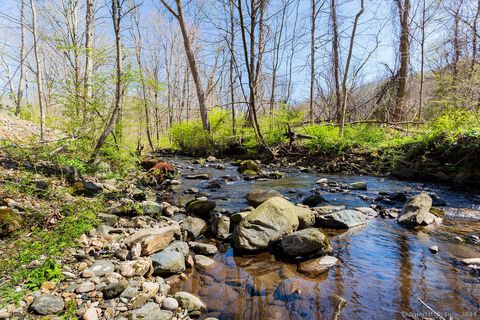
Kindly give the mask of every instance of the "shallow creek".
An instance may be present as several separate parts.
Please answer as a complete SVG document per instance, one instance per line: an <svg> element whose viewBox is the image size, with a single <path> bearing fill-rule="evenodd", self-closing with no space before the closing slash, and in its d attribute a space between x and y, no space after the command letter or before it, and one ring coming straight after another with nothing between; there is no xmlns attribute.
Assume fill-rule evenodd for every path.
<svg viewBox="0 0 480 320"><path fill-rule="evenodd" d="M447 203L445 220L442 226L430 231L408 230L398 225L394 219L377 218L370 220L367 226L343 232L329 231L334 254L342 263L317 278L311 279L297 272L295 264L284 262L268 252L252 255L240 255L228 244L219 243L219 252L214 258L217 262L216 267L208 271L194 271L182 288L201 297L208 305L207 315L223 319L332 319L337 304L336 295L348 301L339 319L405 319L424 316L433 318L433 314L423 305L422 301L445 318L451 313L456 319L480 319L480 272L469 269L458 260L463 258L480 257L480 245L468 240L469 235L480 235L480 223L471 217L480 218L480 196L450 191L447 187L364 176L333 176L301 172L284 169L285 177L279 180L257 181L239 181L224 183L220 189L208 189L208 181L186 180L174 190L179 194L186 189L194 187L211 194L210 199L217 201L217 210L226 209L236 213L247 206L245 195L253 189L276 189L294 202L299 202L316 186L314 182L323 177L341 183L357 181L367 181L369 191L352 191L348 194L321 192L332 205L344 205L348 208L371 205L379 192L391 192L408 191L414 193L422 191L433 192ZM179 167L184 175L202 173L210 174L211 180L226 176L238 176L237 168L227 163L223 170L191 164L193 159L173 158L168 160ZM433 245L440 247L438 254L431 253L428 248ZM468 241L462 242L456 240L457 235ZM369 197L370 201L361 200L360 195Z"/></svg>

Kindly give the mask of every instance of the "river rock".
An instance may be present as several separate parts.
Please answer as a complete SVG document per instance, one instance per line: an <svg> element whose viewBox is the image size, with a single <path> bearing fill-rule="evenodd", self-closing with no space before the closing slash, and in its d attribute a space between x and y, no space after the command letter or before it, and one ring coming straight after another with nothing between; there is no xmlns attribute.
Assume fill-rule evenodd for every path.
<svg viewBox="0 0 480 320"><path fill-rule="evenodd" d="M315 221L315 215L313 211L308 208L304 208L302 207L296 206L296 213L299 221L299 225L298 229L303 229L308 228L314 225Z"/></svg>
<svg viewBox="0 0 480 320"><path fill-rule="evenodd" d="M93 273L94 275L100 277L112 272L114 272L115 268L114 264L111 261L107 260L98 260L89 268Z"/></svg>
<svg viewBox="0 0 480 320"><path fill-rule="evenodd" d="M216 261L206 256L197 254L197 255L194 256L194 260L195 266L204 269L208 268L214 265Z"/></svg>
<svg viewBox="0 0 480 320"><path fill-rule="evenodd" d="M212 229L212 233L221 239L226 239L230 234L230 218L224 215L218 214L214 216L211 228Z"/></svg>
<svg viewBox="0 0 480 320"><path fill-rule="evenodd" d="M324 203L328 203L328 201L321 196L322 195L316 193L312 193L312 194L303 199L302 204L303 204L310 207L316 207L321 204Z"/></svg>
<svg viewBox="0 0 480 320"><path fill-rule="evenodd" d="M279 197L275 197L268 200L254 210L242 220L234 231L233 240L234 246L240 249L251 250L262 250L267 248L272 244L280 240L285 236L297 230L299 223L298 217L296 211L296 207L288 201Z"/></svg>
<svg viewBox="0 0 480 320"><path fill-rule="evenodd" d="M175 241L173 242L163 250L164 252L173 251L182 253L185 257L189 255L190 249L188 243L181 241Z"/></svg>
<svg viewBox="0 0 480 320"><path fill-rule="evenodd" d="M141 204L143 211L144 214L151 217L159 219L158 218L162 216L163 210L163 206L160 204L156 202L152 201L143 201Z"/></svg>
<svg viewBox="0 0 480 320"><path fill-rule="evenodd" d="M109 299L113 299L121 295L128 286L128 282L125 280L121 280L118 282L113 282L109 284L102 290L103 294L103 298L108 300Z"/></svg>
<svg viewBox="0 0 480 320"><path fill-rule="evenodd" d="M183 254L179 252L173 251L163 251L152 256L152 263L154 270L154 275L160 275L160 276L176 274L185 271L186 268L185 263L185 258Z"/></svg>
<svg viewBox="0 0 480 320"><path fill-rule="evenodd" d="M402 212L398 218L398 223L408 226L424 226L434 224L440 224L442 221L442 219L429 212L432 206L432 199L427 193L422 193L408 200L403 209Z"/></svg>
<svg viewBox="0 0 480 320"><path fill-rule="evenodd" d="M188 204L186 209L188 213L204 217L208 216L210 212L214 210L216 206L216 202L209 200L198 200L198 199L193 201Z"/></svg>
<svg viewBox="0 0 480 320"><path fill-rule="evenodd" d="M328 236L318 228L310 228L297 231L291 234L284 237L281 241L281 246L283 251L287 254L291 256L304 256L314 254L324 255L324 254L332 252Z"/></svg>
<svg viewBox="0 0 480 320"><path fill-rule="evenodd" d="M209 179L209 175L207 174L195 174L193 175L188 175L184 177L185 179L192 180L207 180Z"/></svg>
<svg viewBox="0 0 480 320"><path fill-rule="evenodd" d="M31 310L38 314L43 315L49 315L56 314L60 312L64 309L64 302L62 298L57 296L44 294L39 296L35 299L30 307Z"/></svg>
<svg viewBox="0 0 480 320"><path fill-rule="evenodd" d="M206 307L206 304L198 297L194 295L187 292L177 292L174 296L174 298L178 301L179 305L181 308L186 309L190 312L198 311L201 312L205 311Z"/></svg>
<svg viewBox="0 0 480 320"><path fill-rule="evenodd" d="M189 242L189 245L190 247L193 251L194 252L198 254L209 255L213 255L217 253L218 251L217 247L214 245L205 243L195 242Z"/></svg>
<svg viewBox="0 0 480 320"><path fill-rule="evenodd" d="M257 174L261 174L261 171L257 163L252 160L248 160L241 162L239 168L237 169L239 173L246 173L246 171L250 171L250 173Z"/></svg>
<svg viewBox="0 0 480 320"><path fill-rule="evenodd" d="M170 297L166 297L162 302L162 307L163 309L173 311L177 309L179 305L178 301L174 298Z"/></svg>
<svg viewBox="0 0 480 320"><path fill-rule="evenodd" d="M367 183L363 181L357 181L359 182L354 182L349 184L348 187L351 190L367 190Z"/></svg>
<svg viewBox="0 0 480 320"><path fill-rule="evenodd" d="M365 224L367 223L367 218L362 212L354 210L343 210L324 215L317 216L317 222L321 227L330 228L346 229Z"/></svg>
<svg viewBox="0 0 480 320"><path fill-rule="evenodd" d="M133 311L132 314L132 320L170 320L174 317L172 311L166 310L162 310L158 304L154 302L149 302L140 308Z"/></svg>
<svg viewBox="0 0 480 320"><path fill-rule="evenodd" d="M76 289L75 291L78 293L87 293L95 290L95 284L91 282L88 281L88 282L81 283Z"/></svg>
<svg viewBox="0 0 480 320"><path fill-rule="evenodd" d="M126 277L143 276L148 272L151 266L151 261L147 260L136 260L132 261L126 261L121 263L119 268L119 272L122 276Z"/></svg>
<svg viewBox="0 0 480 320"><path fill-rule="evenodd" d="M240 223L242 219L249 215L252 212L250 211L241 211L243 212L234 213L234 214L230 216L230 221L235 224L236 224Z"/></svg>
<svg viewBox="0 0 480 320"><path fill-rule="evenodd" d="M97 320L98 318L98 313L96 308L92 306L90 306L85 312L83 315L83 320Z"/></svg>
<svg viewBox="0 0 480 320"><path fill-rule="evenodd" d="M124 243L129 247L133 247L135 244L140 243L141 247L141 251L142 255L147 256L159 251L163 250L173 240L174 234L180 230L180 226L176 223L160 228L153 228L143 229L137 232L125 239Z"/></svg>
<svg viewBox="0 0 480 320"><path fill-rule="evenodd" d="M181 224L181 228L183 231L187 231L188 234L195 239L205 232L207 226L206 222L202 219L194 217L189 216L183 220L183 223Z"/></svg>
<svg viewBox="0 0 480 320"><path fill-rule="evenodd" d="M118 220L118 216L111 214L102 213L98 213L98 217L103 223L104 224L110 227L114 227Z"/></svg>
<svg viewBox="0 0 480 320"><path fill-rule="evenodd" d="M275 197L283 197L282 194L275 190L255 190L253 191L248 193L247 196L247 200L248 204L254 207L257 207L269 199Z"/></svg>
<svg viewBox="0 0 480 320"><path fill-rule="evenodd" d="M339 264L339 260L332 256L326 256L317 258L302 262L298 266L297 270L302 273L312 278L316 277L334 266Z"/></svg>

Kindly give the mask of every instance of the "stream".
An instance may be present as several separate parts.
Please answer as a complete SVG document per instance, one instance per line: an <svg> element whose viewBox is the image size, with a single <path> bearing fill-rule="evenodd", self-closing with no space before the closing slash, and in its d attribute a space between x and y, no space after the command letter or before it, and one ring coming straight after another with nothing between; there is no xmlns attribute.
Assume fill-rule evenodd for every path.
<svg viewBox="0 0 480 320"><path fill-rule="evenodd" d="M340 260L341 264L313 279L296 272L296 265L279 260L270 252L251 255L240 255L226 242L216 243L220 252L214 256L216 263L214 268L209 270L195 270L183 285L183 290L194 293L207 303L207 316L224 319L333 319L339 295L347 301L339 319L416 319L435 316L429 307L447 320L450 316L456 319L480 319L480 271L467 268L460 260L464 258L480 257L480 244L476 243L474 237L480 235L480 195L456 192L445 186L366 176L340 176L301 172L294 168L281 170L286 176L280 180L222 182L222 187L218 189L209 189L209 181L183 179L183 185L173 187L174 195L178 197L188 188L197 188L217 203L217 210L234 213L247 207L246 194L254 189L276 189L294 203L299 202L315 188L317 179L324 178L341 183L364 181L368 184L368 191L352 191L348 193L320 192L332 205L344 205L348 208L363 207L376 204L389 208L395 205L373 202L380 192L408 192L416 194L422 191L433 193L446 202L444 223L433 230L411 230L398 225L395 219L372 218L366 226L345 231L327 230L330 236L334 256ZM203 166L193 164L193 158L168 158L169 162L179 168L183 175L205 173L210 176L210 180L220 180L223 176L238 177L237 168L225 161L225 169L216 169L214 163ZM439 252L434 254L428 250L433 245L439 246ZM455 237L460 237L466 241L462 242ZM395 204L399 209L404 204Z"/></svg>

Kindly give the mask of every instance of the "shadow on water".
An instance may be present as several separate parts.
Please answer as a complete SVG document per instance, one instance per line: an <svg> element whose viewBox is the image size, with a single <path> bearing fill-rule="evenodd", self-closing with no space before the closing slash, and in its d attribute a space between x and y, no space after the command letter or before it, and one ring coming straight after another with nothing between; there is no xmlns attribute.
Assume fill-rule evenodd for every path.
<svg viewBox="0 0 480 320"><path fill-rule="evenodd" d="M466 238L470 235L480 233L480 223L447 218L442 226L430 231L410 230L402 228L393 220L374 219L365 227L344 232L329 232L335 257L342 263L314 280L297 272L295 264L282 261L269 252L252 255L240 255L228 244L220 245L214 267L204 270L196 268L182 288L201 297L208 305L207 315L223 319L332 319L337 304L332 298L335 294L342 297L348 302L342 313L341 319L405 319L416 316L434 317L419 299L444 316L452 313L457 319L480 319L480 287L479 274L471 271L457 261L463 258L480 257L480 245L469 242L460 243L454 238L458 236ZM447 202L447 213L468 210L479 216L478 196L452 192L446 188L374 177L336 176L325 176L291 171L284 179L263 181L237 181L224 184L221 189L208 189L208 182L186 180L179 190L195 187L210 193L220 209L238 211L246 206L245 195L253 189L276 189L295 202L299 201L315 187L315 181L322 177L342 183L361 180L367 182L369 191L355 191L349 194L321 194L333 204L345 205L349 208L370 205L359 198L359 194L374 199L380 191L417 193L424 190L435 193ZM207 173L214 179L227 175L236 176L236 167L227 165L224 170L200 167L189 168L191 162L184 159L172 160L185 174L192 172ZM440 249L439 254L432 254L428 248L436 244Z"/></svg>

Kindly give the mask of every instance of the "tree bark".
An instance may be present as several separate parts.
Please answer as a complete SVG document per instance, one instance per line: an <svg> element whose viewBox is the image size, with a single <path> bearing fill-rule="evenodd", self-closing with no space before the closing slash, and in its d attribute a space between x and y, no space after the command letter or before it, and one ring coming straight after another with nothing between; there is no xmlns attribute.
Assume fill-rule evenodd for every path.
<svg viewBox="0 0 480 320"><path fill-rule="evenodd" d="M410 0L397 0L397 4L401 29L399 49L400 57L400 66L398 80L398 84L396 100L396 104L394 107L391 121L395 122L402 121L406 106L408 72L410 57L410 13L411 5Z"/></svg>
<svg viewBox="0 0 480 320"><path fill-rule="evenodd" d="M85 125L88 120L88 103L93 95L92 79L93 71L93 62L92 55L93 57L94 27L94 0L87 0L86 5L86 14L85 37L85 63L84 86L84 91L83 114L83 121Z"/></svg>
<svg viewBox="0 0 480 320"><path fill-rule="evenodd" d="M34 0L30 0L31 11L32 17L32 26L33 40L34 42L33 47L35 59L36 69L36 73L37 89L38 99L40 114L40 140L44 142L45 118L46 120L45 107L43 101L43 88L42 69L42 65L39 54L38 43L39 39L38 38L38 34L36 16L36 11L35 4Z"/></svg>
<svg viewBox="0 0 480 320"><path fill-rule="evenodd" d="M20 111L21 113L22 102L24 91L24 79L25 73L24 69L25 61L26 34L25 21L25 0L22 0L21 3L20 26L21 30L21 40L19 68L19 78L17 91L16 104L15 115L19 117Z"/></svg>
<svg viewBox="0 0 480 320"><path fill-rule="evenodd" d="M335 116L338 123L341 119L340 113L341 115L341 98L340 87L339 64L339 41L338 28L336 8L336 0L331 0L331 7L330 11L331 15L332 25L332 57L335 86L335 101L336 109Z"/></svg>
<svg viewBox="0 0 480 320"><path fill-rule="evenodd" d="M309 114L310 124L314 124L314 93L315 71L315 34L316 24L315 26L316 20L316 0L312 0L311 3L311 42L310 44L311 46L310 76L310 89Z"/></svg>

